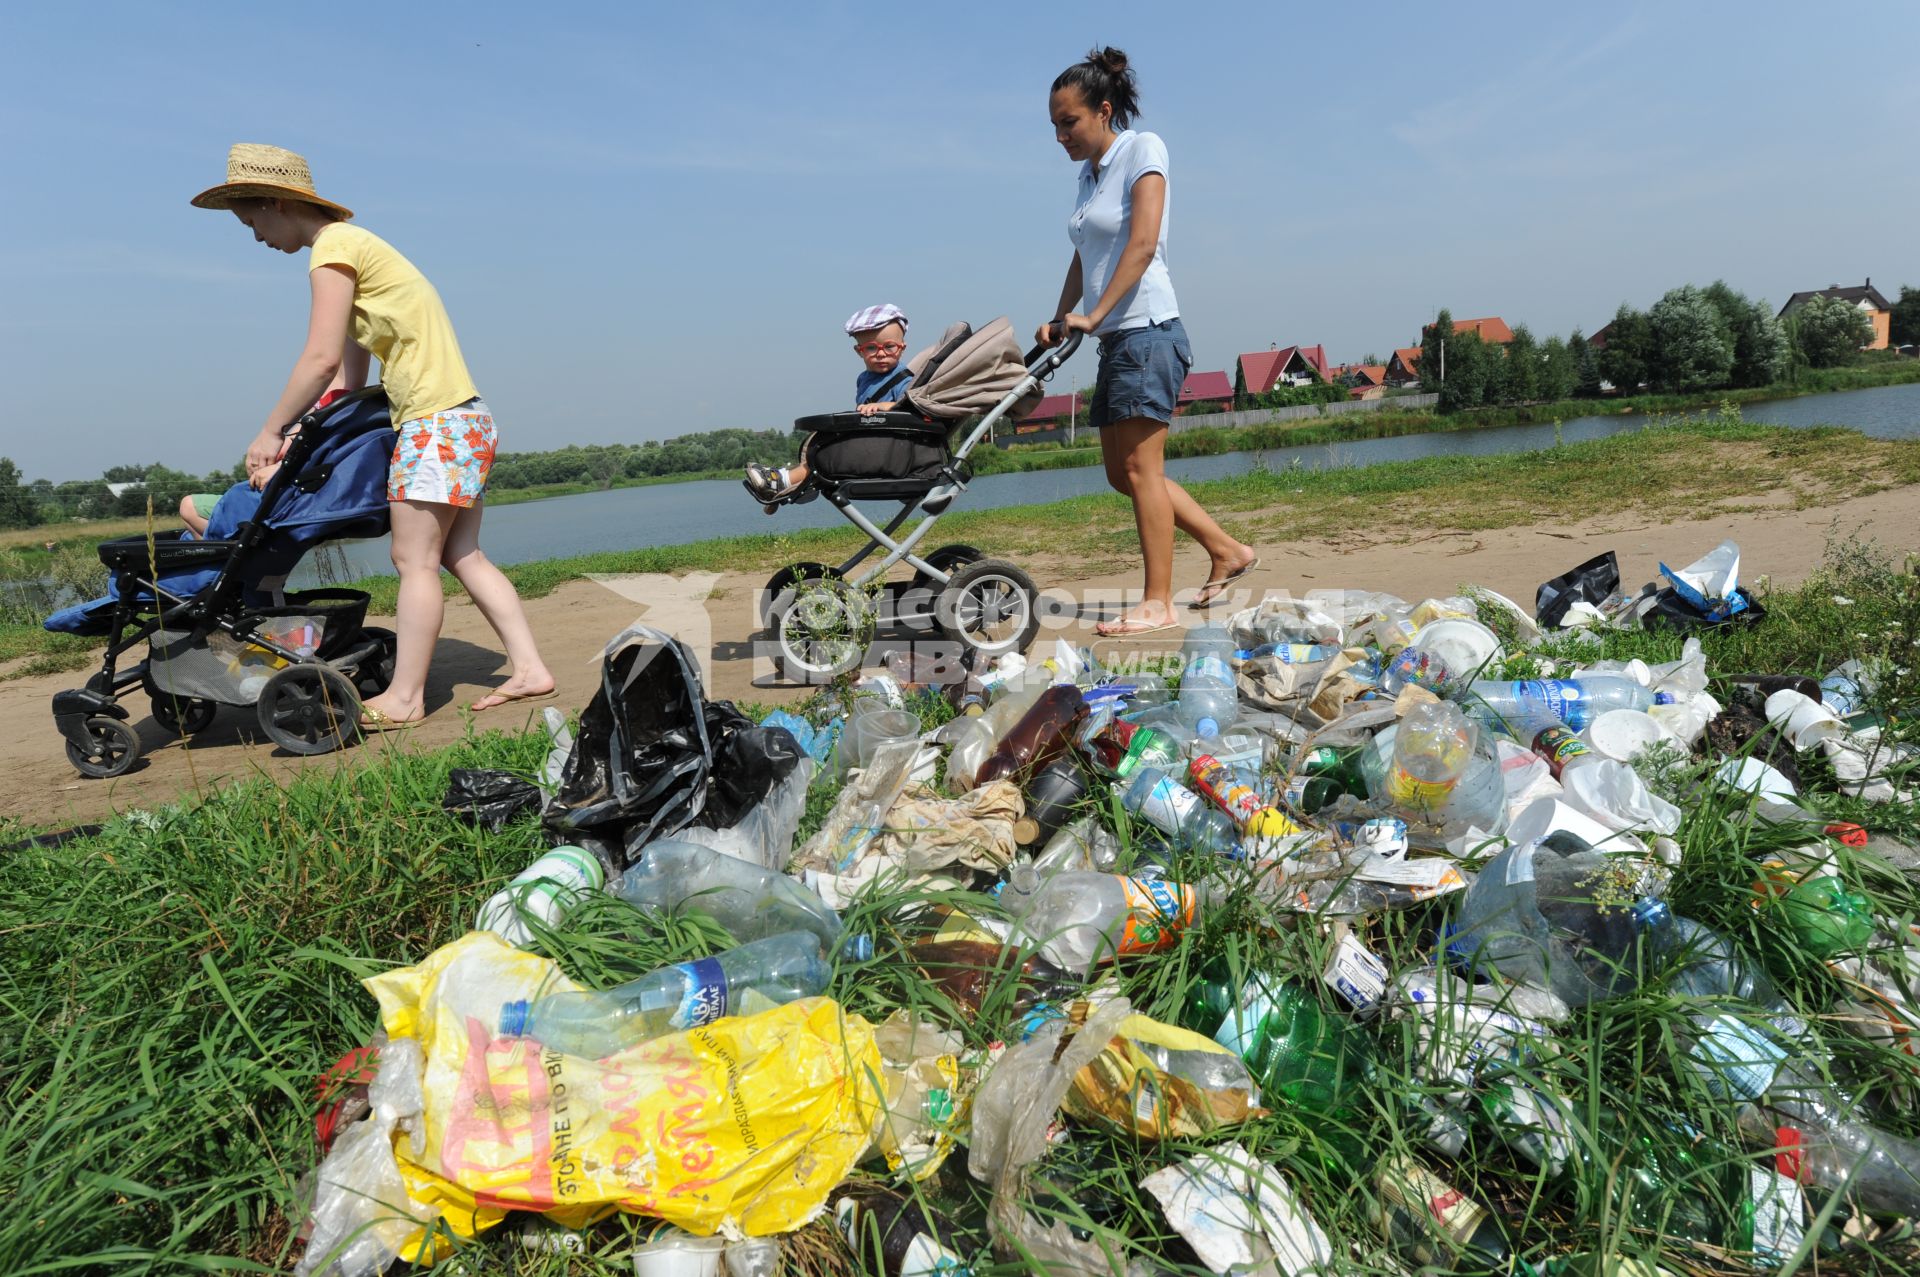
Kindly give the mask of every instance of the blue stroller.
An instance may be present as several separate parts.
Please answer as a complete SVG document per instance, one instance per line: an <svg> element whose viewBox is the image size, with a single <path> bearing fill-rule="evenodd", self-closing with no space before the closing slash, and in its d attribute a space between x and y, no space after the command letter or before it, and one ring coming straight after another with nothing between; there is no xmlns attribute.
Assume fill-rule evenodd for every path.
<svg viewBox="0 0 1920 1277"><path fill-rule="evenodd" d="M289 593L278 587L309 549L333 539L381 537L389 530L385 482L394 436L384 391L376 385L302 417L280 467L262 491L257 509L228 536L198 540L177 529L100 543L97 553L110 571L109 594L48 617L46 629L108 638L102 669L81 688L56 693L51 706L70 761L81 774L95 778L120 776L137 762L142 748L119 696L136 684L147 692L155 721L169 733L189 736L210 726L220 706L253 707L265 734L293 754L323 754L356 739L360 699L382 691L392 676L394 634L362 624L371 598L363 592L332 587ZM120 657L144 642L146 658L120 669ZM208 533L221 531L218 511Z"/></svg>

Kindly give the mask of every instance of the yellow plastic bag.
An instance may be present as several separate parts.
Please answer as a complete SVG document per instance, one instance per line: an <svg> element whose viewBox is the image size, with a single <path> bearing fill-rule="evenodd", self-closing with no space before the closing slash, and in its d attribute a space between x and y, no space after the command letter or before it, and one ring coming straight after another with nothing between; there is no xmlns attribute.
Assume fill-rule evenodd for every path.
<svg viewBox="0 0 1920 1277"><path fill-rule="evenodd" d="M814 1215L863 1153L880 1102L881 1059L868 1024L827 999L815 998L661 1037L596 1061L547 1050L531 1039L496 1036L502 1003L577 988L549 961L512 948L488 932L474 932L430 955L422 964L367 980L391 1039L417 1038L423 1054L423 1152L396 1138L394 1154L414 1202L437 1208L442 1226L461 1236L485 1230L510 1209L539 1211L574 1225L612 1208L655 1216L698 1234L771 1235L797 1228Z"/></svg>

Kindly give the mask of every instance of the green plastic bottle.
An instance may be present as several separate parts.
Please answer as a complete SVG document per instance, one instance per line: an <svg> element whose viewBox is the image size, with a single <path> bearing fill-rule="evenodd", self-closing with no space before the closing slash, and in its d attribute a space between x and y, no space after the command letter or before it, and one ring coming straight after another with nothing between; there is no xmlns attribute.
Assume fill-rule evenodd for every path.
<svg viewBox="0 0 1920 1277"><path fill-rule="evenodd" d="M1798 942L1810 953L1824 960L1863 947L1871 938L1874 926L1871 905L1865 896L1847 890L1839 878L1829 875L1802 879L1779 900L1779 909Z"/></svg>

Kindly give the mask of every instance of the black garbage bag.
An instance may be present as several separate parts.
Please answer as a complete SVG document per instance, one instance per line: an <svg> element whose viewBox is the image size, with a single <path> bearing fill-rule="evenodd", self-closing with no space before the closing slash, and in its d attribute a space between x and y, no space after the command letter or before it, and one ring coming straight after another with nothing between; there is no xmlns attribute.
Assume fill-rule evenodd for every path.
<svg viewBox="0 0 1920 1277"><path fill-rule="evenodd" d="M574 746L543 819L560 842L588 840L603 848L637 847L685 827L703 811L714 756L706 725L706 704L695 659L680 641L651 627L636 624L611 640L603 656L601 686L582 715Z"/></svg>
<svg viewBox="0 0 1920 1277"><path fill-rule="evenodd" d="M1620 577L1616 554L1609 550L1540 585L1536 594L1536 620L1543 629L1557 628L1575 602L1585 602L1596 606L1619 591Z"/></svg>
<svg viewBox="0 0 1920 1277"><path fill-rule="evenodd" d="M520 811L540 803L542 795L537 786L508 772L494 769L455 769L449 773L450 787L443 799L443 807L447 812L489 832L499 832Z"/></svg>
<svg viewBox="0 0 1920 1277"><path fill-rule="evenodd" d="M1744 601L1744 607L1716 619L1701 611L1671 585L1652 591L1652 601L1641 600L1635 608L1646 630L1673 629L1683 631L1755 624L1766 617L1766 609L1743 589L1736 588L1730 597Z"/></svg>
<svg viewBox="0 0 1920 1277"><path fill-rule="evenodd" d="M708 780L706 801L699 815L691 823L714 829L732 828L790 774L804 753L791 733L784 728L757 726L729 700L706 705L705 722L714 762Z"/></svg>

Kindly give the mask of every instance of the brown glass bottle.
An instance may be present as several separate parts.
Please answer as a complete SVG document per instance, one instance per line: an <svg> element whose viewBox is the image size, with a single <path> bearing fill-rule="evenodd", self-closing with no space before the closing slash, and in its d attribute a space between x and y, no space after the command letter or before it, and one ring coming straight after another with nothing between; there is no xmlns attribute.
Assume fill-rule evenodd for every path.
<svg viewBox="0 0 1920 1277"><path fill-rule="evenodd" d="M1072 742L1074 729L1085 711L1084 698L1079 688L1070 684L1060 684L1047 688L982 763L975 780L976 787L998 779L1027 777L1059 756Z"/></svg>

